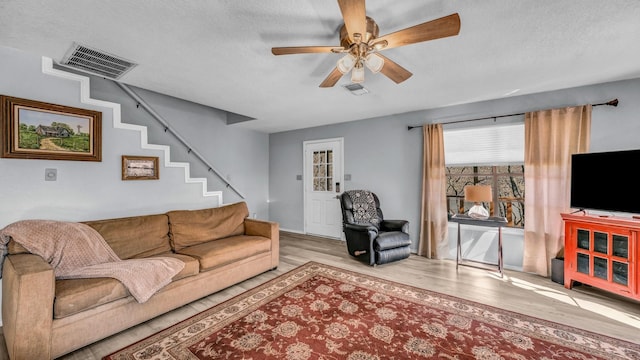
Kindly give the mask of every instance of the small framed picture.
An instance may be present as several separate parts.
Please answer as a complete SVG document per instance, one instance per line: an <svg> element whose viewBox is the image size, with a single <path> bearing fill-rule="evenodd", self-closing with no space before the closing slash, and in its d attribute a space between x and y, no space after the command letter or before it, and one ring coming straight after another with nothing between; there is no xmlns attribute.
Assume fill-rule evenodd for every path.
<svg viewBox="0 0 640 360"><path fill-rule="evenodd" d="M122 180L155 180L159 179L159 158L157 157L122 155Z"/></svg>

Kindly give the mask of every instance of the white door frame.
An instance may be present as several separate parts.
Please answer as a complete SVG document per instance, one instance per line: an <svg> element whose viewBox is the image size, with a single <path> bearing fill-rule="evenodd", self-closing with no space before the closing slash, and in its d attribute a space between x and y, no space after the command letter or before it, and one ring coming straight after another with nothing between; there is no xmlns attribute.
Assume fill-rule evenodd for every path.
<svg viewBox="0 0 640 360"><path fill-rule="evenodd" d="M339 146L339 156L338 154L339 163L338 167L334 169L334 176L337 172L339 174L334 181L340 182L340 192L335 193L337 198L344 190L344 138L340 137L341 138L334 138L322 139L303 141L303 149L302 153L303 159L303 207L304 229L304 234L308 233L307 222L308 211L307 210L308 202L307 181L312 175L311 168L307 162L306 152L309 145L313 145L331 142L338 142ZM338 225L340 228L340 239L344 239L344 235L342 232L342 221L340 221ZM339 199L338 202L339 207Z"/></svg>

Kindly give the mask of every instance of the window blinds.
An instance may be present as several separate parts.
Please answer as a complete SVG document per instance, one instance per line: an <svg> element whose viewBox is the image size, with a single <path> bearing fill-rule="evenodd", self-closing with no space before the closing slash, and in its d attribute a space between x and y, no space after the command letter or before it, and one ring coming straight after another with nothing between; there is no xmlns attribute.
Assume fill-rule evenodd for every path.
<svg viewBox="0 0 640 360"><path fill-rule="evenodd" d="M490 125L492 126L445 130L443 131L445 155L445 165L450 166L479 165L502 165L524 163L524 123L518 124Z"/></svg>

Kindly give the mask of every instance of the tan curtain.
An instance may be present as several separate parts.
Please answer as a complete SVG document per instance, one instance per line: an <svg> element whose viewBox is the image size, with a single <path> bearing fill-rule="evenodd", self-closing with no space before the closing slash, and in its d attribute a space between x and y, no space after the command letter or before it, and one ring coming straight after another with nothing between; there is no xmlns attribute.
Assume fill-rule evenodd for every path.
<svg viewBox="0 0 640 360"><path fill-rule="evenodd" d="M446 182L443 131L442 124L423 125L423 164L421 221L418 254L425 257L438 259L446 257L448 250L447 228L448 224L446 200Z"/></svg>
<svg viewBox="0 0 640 360"><path fill-rule="evenodd" d="M571 155L588 151L590 138L591 105L580 106L525 113L525 187L526 191L525 210L526 214L523 265L523 270L545 276L550 276L551 261L564 247L564 237L561 213L569 211L570 187Z"/></svg>

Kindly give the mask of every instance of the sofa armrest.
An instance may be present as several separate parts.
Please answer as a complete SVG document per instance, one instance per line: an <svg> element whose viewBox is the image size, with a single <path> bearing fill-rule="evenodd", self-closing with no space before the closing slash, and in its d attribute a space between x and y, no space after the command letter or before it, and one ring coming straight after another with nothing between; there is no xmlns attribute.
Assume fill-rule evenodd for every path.
<svg viewBox="0 0 640 360"><path fill-rule="evenodd" d="M245 218L245 235L261 236L266 237L272 239L274 235L277 236L279 235L278 228L278 223L261 220L249 218Z"/></svg>
<svg viewBox="0 0 640 360"><path fill-rule="evenodd" d="M14 359L50 359L53 315L53 305L55 293L55 275L52 267L39 256L31 254L15 254L6 257L3 265L2 286L2 311L3 331L9 358Z"/></svg>
<svg viewBox="0 0 640 360"><path fill-rule="evenodd" d="M279 223L249 218L245 218L245 235L262 236L271 239L272 265L273 269L277 268L279 264Z"/></svg>

